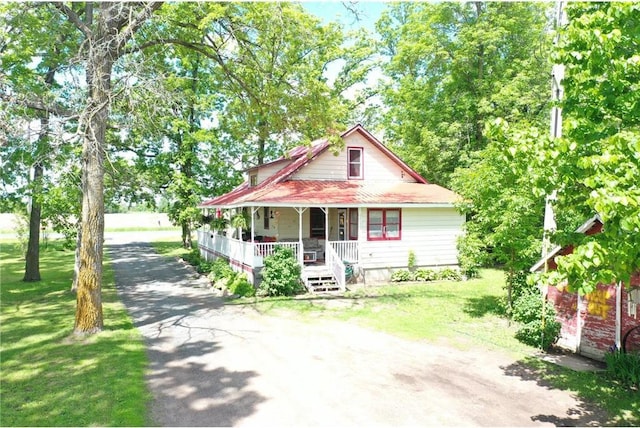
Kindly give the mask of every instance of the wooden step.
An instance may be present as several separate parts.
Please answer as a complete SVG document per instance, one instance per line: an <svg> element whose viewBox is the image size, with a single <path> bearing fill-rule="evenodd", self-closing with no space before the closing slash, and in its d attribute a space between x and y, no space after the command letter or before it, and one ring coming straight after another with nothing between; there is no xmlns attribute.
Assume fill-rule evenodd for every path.
<svg viewBox="0 0 640 428"><path fill-rule="evenodd" d="M317 292L340 291L340 288L331 272L327 269L319 269L316 267L315 269L303 270L303 280L307 289L313 293Z"/></svg>

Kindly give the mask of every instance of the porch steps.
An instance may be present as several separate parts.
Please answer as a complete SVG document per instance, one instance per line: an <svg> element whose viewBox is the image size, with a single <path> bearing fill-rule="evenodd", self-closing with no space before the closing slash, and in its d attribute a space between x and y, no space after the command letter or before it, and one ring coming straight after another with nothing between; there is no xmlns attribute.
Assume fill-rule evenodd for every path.
<svg viewBox="0 0 640 428"><path fill-rule="evenodd" d="M302 277L303 281L306 287L311 293L326 292L341 292L340 287L336 281L334 276L330 270L324 266L312 266L303 268Z"/></svg>

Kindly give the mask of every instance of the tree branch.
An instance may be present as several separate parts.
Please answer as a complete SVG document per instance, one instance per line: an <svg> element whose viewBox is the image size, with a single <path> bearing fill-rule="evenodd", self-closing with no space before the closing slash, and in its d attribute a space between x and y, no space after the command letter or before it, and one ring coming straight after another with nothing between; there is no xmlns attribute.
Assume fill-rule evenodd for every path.
<svg viewBox="0 0 640 428"><path fill-rule="evenodd" d="M0 100L4 101L8 103L52 114L70 119L78 118L79 116L72 111L58 105L52 104L45 104L42 100L28 99L25 97L13 97L3 93L0 93Z"/></svg>
<svg viewBox="0 0 640 428"><path fill-rule="evenodd" d="M133 36L136 32L146 21L152 14L162 6L164 2L149 2L145 4L143 9L141 10L130 20L128 25L122 30L118 36L118 40L116 49L120 53L126 44Z"/></svg>
<svg viewBox="0 0 640 428"><path fill-rule="evenodd" d="M80 30L86 38L90 37L93 31L83 22L75 11L65 5L61 2L51 2L55 7L66 16L69 21L74 24L76 28Z"/></svg>

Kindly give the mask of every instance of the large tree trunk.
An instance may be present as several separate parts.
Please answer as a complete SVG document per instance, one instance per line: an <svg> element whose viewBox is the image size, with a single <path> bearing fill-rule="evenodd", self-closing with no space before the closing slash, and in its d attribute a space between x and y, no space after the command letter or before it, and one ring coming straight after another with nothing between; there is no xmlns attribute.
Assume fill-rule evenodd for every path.
<svg viewBox="0 0 640 428"><path fill-rule="evenodd" d="M105 136L110 104L110 82L114 55L101 38L90 52L87 67L87 78L90 96L83 125L83 184L82 219L80 253L80 263L77 286L77 304L74 333L90 334L101 331L103 327L103 317L101 297L103 251L104 233L104 174Z"/></svg>
<svg viewBox="0 0 640 428"><path fill-rule="evenodd" d="M41 215L41 203L40 198L42 190L42 184L43 168L41 162L37 161L34 167L34 173L30 215L29 226L29 237L27 251L25 261L25 273L22 281L40 281L41 277L39 267L39 254Z"/></svg>

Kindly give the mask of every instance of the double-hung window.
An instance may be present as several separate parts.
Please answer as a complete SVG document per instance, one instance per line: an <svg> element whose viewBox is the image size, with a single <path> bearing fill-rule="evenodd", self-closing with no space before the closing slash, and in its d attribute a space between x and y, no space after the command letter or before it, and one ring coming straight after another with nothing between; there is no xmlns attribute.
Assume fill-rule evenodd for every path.
<svg viewBox="0 0 640 428"><path fill-rule="evenodd" d="M363 147L347 147L348 165L348 179L360 179L364 178L363 175Z"/></svg>
<svg viewBox="0 0 640 428"><path fill-rule="evenodd" d="M401 209L368 209L367 228L367 240L401 240Z"/></svg>

